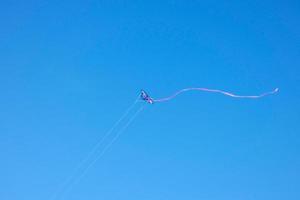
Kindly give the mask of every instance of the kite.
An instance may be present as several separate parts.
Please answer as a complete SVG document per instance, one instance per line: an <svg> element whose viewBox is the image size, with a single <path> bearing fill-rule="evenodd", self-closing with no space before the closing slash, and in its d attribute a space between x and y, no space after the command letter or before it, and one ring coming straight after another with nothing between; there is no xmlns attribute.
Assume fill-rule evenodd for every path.
<svg viewBox="0 0 300 200"><path fill-rule="evenodd" d="M272 91L266 92L259 95L239 95L228 92L223 90L203 88L194 87L192 88L187 88L179 90L170 96L158 99L152 98L145 90L141 90L139 95L133 103L108 131L104 135L102 138L97 141L95 146L88 154L79 164L75 169L73 173L63 182L61 186L57 191L52 194L51 200L55 200L62 199L68 194L79 181L83 179L88 172L95 164L109 149L118 139L120 136L134 120L144 109L145 105L139 105L139 109L135 109L137 103L141 100L150 104L169 101L177 97L179 94L190 91L200 91L213 93L217 93L234 98L242 98L255 99L260 98L277 93L280 89L276 88ZM127 116L132 115L131 118Z"/></svg>
<svg viewBox="0 0 300 200"><path fill-rule="evenodd" d="M143 90L141 90L140 98L148 103L153 104L154 102L154 100Z"/></svg>
<svg viewBox="0 0 300 200"><path fill-rule="evenodd" d="M180 90L176 92L172 95L164 98L158 99L154 99L149 96L144 90L141 90L141 95L140 93L141 100L142 100L148 103L152 104L156 102L165 102L173 99L179 95L179 94L190 91L201 91L214 93L218 93L234 98L241 98L256 99L260 98L277 93L279 90L279 88L276 88L272 91L267 92L257 95L239 95L235 94L225 91L217 89L200 88L194 87L192 88L187 88Z"/></svg>

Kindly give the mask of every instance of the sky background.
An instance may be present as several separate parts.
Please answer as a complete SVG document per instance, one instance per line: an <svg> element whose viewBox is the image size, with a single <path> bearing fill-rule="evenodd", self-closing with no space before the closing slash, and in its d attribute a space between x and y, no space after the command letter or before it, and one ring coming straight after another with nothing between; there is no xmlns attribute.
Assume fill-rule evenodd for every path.
<svg viewBox="0 0 300 200"><path fill-rule="evenodd" d="M59 1L5 0L0 2L0 169L0 200L48 200L99 140L137 96L142 87L154 98L166 97L179 89L187 87L205 87L225 90L240 94L258 94L280 87L280 93L257 100L235 99L221 95L199 92L186 93L169 102L146 105L144 110L112 147L62 199L69 200L91 200L95 199L114 200L236 200L265 200L300 199L300 87L300 1L263 1L259 0L243 1L190 1L184 0L148 1L140 0L132 1L110 0Z"/></svg>

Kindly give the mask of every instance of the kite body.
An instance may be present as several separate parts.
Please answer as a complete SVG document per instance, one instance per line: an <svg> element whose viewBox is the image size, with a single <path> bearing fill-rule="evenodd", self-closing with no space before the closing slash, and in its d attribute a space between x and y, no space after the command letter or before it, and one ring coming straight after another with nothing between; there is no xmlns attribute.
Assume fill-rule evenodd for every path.
<svg viewBox="0 0 300 200"><path fill-rule="evenodd" d="M141 90L140 98L150 104L153 104L154 102L154 100L143 90Z"/></svg>

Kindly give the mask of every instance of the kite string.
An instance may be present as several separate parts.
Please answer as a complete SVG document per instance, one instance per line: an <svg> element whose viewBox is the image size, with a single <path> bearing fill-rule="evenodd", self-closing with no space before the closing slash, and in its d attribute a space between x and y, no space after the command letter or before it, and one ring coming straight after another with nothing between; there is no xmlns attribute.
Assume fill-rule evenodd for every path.
<svg viewBox="0 0 300 200"><path fill-rule="evenodd" d="M71 183L75 176L78 172L87 162L95 153L106 138L110 136L111 134L115 129L126 117L133 108L138 102L139 100L139 95L135 100L125 111L121 116L113 125L105 134L103 137L98 140L98 141L84 159L82 159L75 169L74 169L72 174L65 180L58 191L54 193L54 195L49 199L54 200L55 200L59 194L60 193L62 193L65 188Z"/></svg>
<svg viewBox="0 0 300 200"><path fill-rule="evenodd" d="M107 151L117 140L120 136L126 129L134 120L141 112L144 108L146 106L142 105L139 110L137 110L134 114L128 121L118 132L112 139L103 149L93 161L89 163L89 165L82 171L81 175L72 182L64 193L64 195L66 195L71 191L73 187L81 181L88 172L93 165L104 155Z"/></svg>
<svg viewBox="0 0 300 200"><path fill-rule="evenodd" d="M157 102L161 102L168 101L174 98L180 94L185 92L195 90L207 92L217 93L221 93L221 94L235 98L253 98L251 99L260 98L269 95L271 95L279 91L279 89L277 88L272 91L266 92L262 94L258 95L238 95L228 92L221 90L216 89L200 88L186 88L181 90L180 90L176 92L172 95L164 98L159 99L155 99L152 101Z"/></svg>

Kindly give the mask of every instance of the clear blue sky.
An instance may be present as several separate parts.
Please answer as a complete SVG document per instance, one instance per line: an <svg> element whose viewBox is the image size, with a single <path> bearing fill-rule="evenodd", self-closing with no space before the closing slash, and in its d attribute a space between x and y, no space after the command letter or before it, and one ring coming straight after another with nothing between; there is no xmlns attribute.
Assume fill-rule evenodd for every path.
<svg viewBox="0 0 300 200"><path fill-rule="evenodd" d="M197 92L186 93L167 103L148 105L144 111L111 148L64 199L69 200L91 200L95 199L112 200L232 200L236 199L251 200L300 200L300 88L300 1L263 1L259 0L243 1L199 1L175 0L157 1L84 0L24 1L13 0L0 2L0 158L0 200L47 200L112 125L143 88L154 97L165 97L178 89L194 86L223 89L240 94L257 94L280 87L280 94L257 100L237 100L220 95Z"/></svg>

